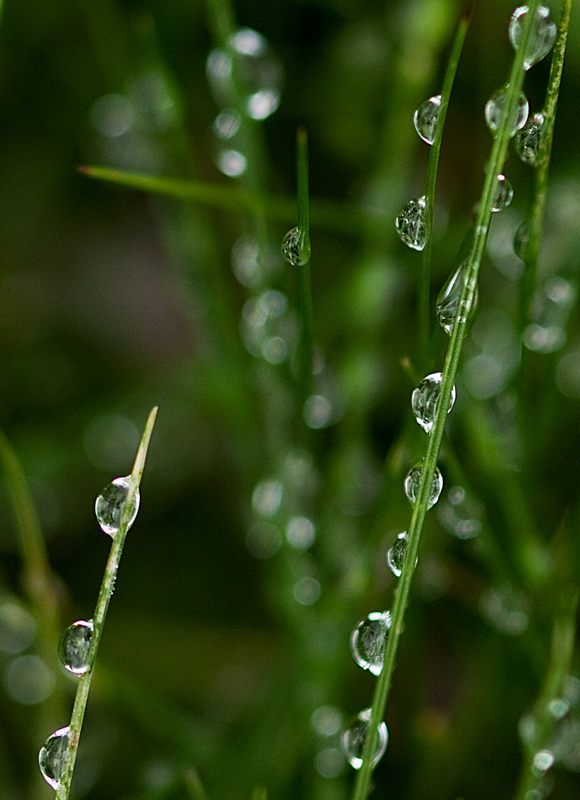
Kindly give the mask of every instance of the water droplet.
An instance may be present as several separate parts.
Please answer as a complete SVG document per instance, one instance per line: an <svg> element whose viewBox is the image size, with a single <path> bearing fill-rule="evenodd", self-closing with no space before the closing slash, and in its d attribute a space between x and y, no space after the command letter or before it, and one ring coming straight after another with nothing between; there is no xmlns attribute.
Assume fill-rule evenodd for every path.
<svg viewBox="0 0 580 800"><path fill-rule="evenodd" d="M418 423L428 434L431 431L434 421L437 403L440 393L442 378L442 373L438 372L426 376L419 384L417 388L413 391L411 401L412 409ZM455 385L453 386L451 392L451 398L448 413L452 410L456 397Z"/></svg>
<svg viewBox="0 0 580 800"><path fill-rule="evenodd" d="M260 249L258 244L253 238L246 236L242 236L233 244L231 255L231 265L235 276L240 283L248 288L256 288L261 284L263 277L263 273L260 261Z"/></svg>
<svg viewBox="0 0 580 800"><path fill-rule="evenodd" d="M275 480L265 480L258 483L254 489L252 496L252 506L255 513L260 516L268 518L274 516L278 511L282 502L283 489L281 481Z"/></svg>
<svg viewBox="0 0 580 800"><path fill-rule="evenodd" d="M395 222L398 233L403 242L413 249L421 251L425 247L426 241L425 218L426 220L426 199L423 195L422 197L409 201L402 209Z"/></svg>
<svg viewBox="0 0 580 800"><path fill-rule="evenodd" d="M545 773L551 768L554 763L554 756L552 752L548 750L540 750L534 755L533 762L533 768L540 773Z"/></svg>
<svg viewBox="0 0 580 800"><path fill-rule="evenodd" d="M436 137L438 124L441 108L441 95L436 95L423 102L416 110L414 114L414 127L421 139L431 146L434 142Z"/></svg>
<svg viewBox="0 0 580 800"><path fill-rule="evenodd" d="M304 404L303 412L303 416L307 426L312 429L316 430L324 428L331 424L332 418L333 408L331 403L325 396L316 394L308 397Z"/></svg>
<svg viewBox="0 0 580 800"><path fill-rule="evenodd" d="M514 142L516 153L522 161L532 167L536 167L544 126L544 118L542 113L536 113L516 135Z"/></svg>
<svg viewBox="0 0 580 800"><path fill-rule="evenodd" d="M497 630L502 633L514 636L521 635L528 628L528 604L524 595L514 592L508 585L498 587L491 587L482 593L479 603L480 610L485 619Z"/></svg>
<svg viewBox="0 0 580 800"><path fill-rule="evenodd" d="M0 604L0 651L9 655L16 655L31 645L36 635L36 624L32 615L15 600L7 599Z"/></svg>
<svg viewBox="0 0 580 800"><path fill-rule="evenodd" d="M117 478L106 487L98 497L95 504L95 511L98 522L104 532L111 536L115 535L118 531L127 498L130 476ZM138 490L135 496L132 510L127 527L131 527L136 517L140 502L140 495Z"/></svg>
<svg viewBox="0 0 580 800"><path fill-rule="evenodd" d="M241 124L241 116L237 111L228 109L220 112L212 124L212 131L217 138L224 141L232 139L237 133Z"/></svg>
<svg viewBox="0 0 580 800"><path fill-rule="evenodd" d="M302 266L308 263L310 256L310 246L306 242L306 236L296 227L288 231L283 239L281 247L284 258L293 266Z"/></svg>
<svg viewBox="0 0 580 800"><path fill-rule="evenodd" d="M342 773L345 765L345 758L343 753L335 747L321 749L315 756L315 767L320 776L327 778L336 778Z"/></svg>
<svg viewBox="0 0 580 800"><path fill-rule="evenodd" d="M449 278L442 288L437 299L436 308L437 319L447 334L451 335L454 322L459 315L459 322L463 324L472 319L478 300L478 290L476 286L471 305L469 307L468 298L460 305L460 301L466 276L467 262L465 260Z"/></svg>
<svg viewBox="0 0 580 800"><path fill-rule="evenodd" d="M244 112L253 120L263 120L270 116L279 106L283 69L280 61L273 53L268 41L260 33L248 28L241 28L229 37L228 44L232 54L220 49L215 49L209 54L206 64L208 80L216 101L222 105L234 105L236 89L233 73L235 63L237 86L241 85L244 96Z"/></svg>
<svg viewBox="0 0 580 800"><path fill-rule="evenodd" d="M551 18L549 9L543 6L538 6L536 13L535 28L532 34L528 49L525 55L523 64L525 71L544 58L553 46L557 32L557 27ZM510 42L516 51L521 40L524 18L529 10L527 6L522 6L515 9L510 20L508 32Z"/></svg>
<svg viewBox="0 0 580 800"><path fill-rule="evenodd" d="M368 732L369 724L371 716L371 709L365 709L358 714L352 721L343 735L343 747L348 760L351 766L355 769L359 769L363 764L362 756ZM388 741L388 732L385 723L382 721L378 727L378 738L376 742L375 752L372 756L371 766L374 767L381 759L386 749Z"/></svg>
<svg viewBox="0 0 580 800"><path fill-rule="evenodd" d="M396 540L387 552L386 557L388 565L392 572L396 577L400 577L403 567L408 541L408 534L406 531L399 534L398 535Z"/></svg>
<svg viewBox="0 0 580 800"><path fill-rule="evenodd" d="M555 698L550 702L549 707L550 714L556 719L559 720L561 719L569 712L570 708L569 703L565 699L561 698Z"/></svg>
<svg viewBox="0 0 580 800"><path fill-rule="evenodd" d="M316 532L315 527L311 520L305 517L293 517L288 522L286 529L286 537L289 543L295 548L301 550L306 550L313 544L316 536Z"/></svg>
<svg viewBox="0 0 580 800"><path fill-rule="evenodd" d="M319 736L328 737L335 735L340 729L343 723L343 718L341 712L337 707L330 705L325 705L317 708L313 713L310 720L313 729Z"/></svg>
<svg viewBox="0 0 580 800"><path fill-rule="evenodd" d="M558 276L551 276L536 292L530 310L530 316L533 322L524 330L524 343L528 349L543 353L551 353L560 349L566 344L566 333L565 326L570 312L576 300L576 287L568 281Z"/></svg>
<svg viewBox="0 0 580 800"><path fill-rule="evenodd" d="M359 666L377 676L382 672L385 646L391 622L391 617L389 611L384 612L373 612L357 624L352 632L350 640L351 651L355 660Z"/></svg>
<svg viewBox="0 0 580 800"><path fill-rule="evenodd" d="M480 504L468 495L463 487L455 486L450 489L444 501L438 505L437 512L438 519L447 531L458 538L464 540L473 538L481 532L482 525L480 517L481 511Z"/></svg>
<svg viewBox="0 0 580 800"><path fill-rule="evenodd" d="M416 464L409 472L406 477L404 485L406 494L411 504L415 504L421 478L422 470L422 464ZM428 501L428 509L437 503L443 487L443 478L438 468L436 466Z"/></svg>
<svg viewBox="0 0 580 800"><path fill-rule="evenodd" d="M515 254L523 261L527 261L527 248L529 243L530 231L530 224L528 220L525 220L518 228L514 236L513 245Z"/></svg>
<svg viewBox="0 0 580 800"><path fill-rule="evenodd" d="M73 623L65 632L61 638L59 643L58 650L59 658L66 669L75 674L84 674L89 668L89 654L93 630L93 624L92 620L86 621L82 619Z"/></svg>
<svg viewBox="0 0 580 800"><path fill-rule="evenodd" d="M238 177L245 172L247 165L246 157L239 151L232 149L219 150L216 160L216 165L222 173L229 177Z"/></svg>
<svg viewBox="0 0 580 800"><path fill-rule="evenodd" d="M486 104L485 109L485 116L486 122L491 132L494 133L499 129L507 96L508 86L496 91L490 98ZM510 135L514 136L516 132L524 126L528 118L529 108L528 102L523 92L520 92L512 120L510 120Z"/></svg>
<svg viewBox="0 0 580 800"><path fill-rule="evenodd" d="M513 198L513 189L508 179L503 174L497 175L497 186L492 203L491 212L498 212L509 206Z"/></svg>
<svg viewBox="0 0 580 800"><path fill-rule="evenodd" d="M319 598L321 591L321 586L318 580L310 576L306 576L299 579L295 584L293 588L293 594L298 603L305 606L313 605Z"/></svg>
<svg viewBox="0 0 580 800"><path fill-rule="evenodd" d="M39 656L29 654L19 656L10 662L4 674L4 683L7 693L16 702L27 706L37 705L45 701L53 692L55 685L55 674Z"/></svg>
<svg viewBox="0 0 580 800"><path fill-rule="evenodd" d="M43 776L47 782L53 789L58 790L62 776L65 761L68 748L68 738L70 729L68 726L58 730L48 738L40 750L39 755L39 765Z"/></svg>

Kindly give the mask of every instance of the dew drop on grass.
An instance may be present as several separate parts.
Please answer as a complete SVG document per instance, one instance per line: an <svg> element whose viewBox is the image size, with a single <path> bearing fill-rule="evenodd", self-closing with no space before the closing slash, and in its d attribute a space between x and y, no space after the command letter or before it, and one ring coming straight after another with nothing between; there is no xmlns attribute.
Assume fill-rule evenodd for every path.
<svg viewBox="0 0 580 800"><path fill-rule="evenodd" d="M499 212L509 206L513 198L513 189L508 179L503 174L497 175L497 185L492 203L491 212Z"/></svg>
<svg viewBox="0 0 580 800"><path fill-rule="evenodd" d="M426 376L419 384L412 394L411 403L413 412L418 423L428 434L431 431L434 421L437 402L440 395L441 384L442 380L442 373L438 372ZM455 386L452 386L451 397L448 413L450 412L455 402L456 396Z"/></svg>
<svg viewBox="0 0 580 800"><path fill-rule="evenodd" d="M220 112L212 124L212 131L217 138L223 141L231 140L237 133L241 124L241 117L239 113L234 110L227 109Z"/></svg>
<svg viewBox="0 0 580 800"><path fill-rule="evenodd" d="M404 485L407 497L412 505L415 504L420 483L423 465L417 463L409 472L406 477ZM428 501L428 508L432 507L437 503L443 487L443 479L441 473L436 466Z"/></svg>
<svg viewBox="0 0 580 800"><path fill-rule="evenodd" d="M448 335L451 335L454 322L458 314L460 307L460 300L466 275L467 262L463 262L449 278L442 288L437 299L436 306L436 315L439 323ZM462 305L459 315L459 322L464 323L472 318L478 301L478 290L476 286L473 299L470 309Z"/></svg>
<svg viewBox="0 0 580 800"><path fill-rule="evenodd" d="M426 198L423 196L409 201L401 210L395 222L398 233L403 242L413 249L421 251L425 247L426 241L425 218L426 220Z"/></svg>
<svg viewBox="0 0 580 800"><path fill-rule="evenodd" d="M437 133L438 124L441 108L441 95L436 95L423 102L416 110L414 114L414 126L417 133L423 141L430 145L434 143Z"/></svg>
<svg viewBox="0 0 580 800"><path fill-rule="evenodd" d="M524 57L523 68L527 70L544 58L553 46L557 32L557 27L551 17L549 9L543 6L539 6L536 12L535 27L526 53ZM508 29L509 40L516 51L521 41L525 17L529 10L528 6L522 6L515 9L511 18Z"/></svg>
<svg viewBox="0 0 580 800"><path fill-rule="evenodd" d="M554 754L549 750L540 750L535 753L532 764L533 763L534 770L540 773L545 773L554 765Z"/></svg>
<svg viewBox="0 0 580 800"><path fill-rule="evenodd" d="M408 542L408 534L406 531L399 534L398 535L396 540L387 552L386 557L387 563L391 571L396 577L400 577L403 568L404 560Z"/></svg>
<svg viewBox="0 0 580 800"><path fill-rule="evenodd" d="M351 722L343 735L342 741L344 750L350 765L355 769L359 769L363 764L363 759L362 757L368 731L371 714L371 709L365 709L358 714ZM388 741L388 731L385 723L382 721L378 727L378 737L376 744L375 751L372 756L371 766L374 767L381 759L386 749Z"/></svg>
<svg viewBox="0 0 580 800"><path fill-rule="evenodd" d="M385 646L391 622L391 617L389 611L384 612L372 612L364 619L359 622L352 631L350 642L352 655L359 666L377 676L382 672Z"/></svg>
<svg viewBox="0 0 580 800"><path fill-rule="evenodd" d="M282 253L287 262L296 267L306 265L310 258L310 249L305 242L305 237L297 226L288 231L284 237L281 245Z"/></svg>
<svg viewBox="0 0 580 800"><path fill-rule="evenodd" d="M445 501L438 505L437 514L439 521L448 532L462 540L470 539L478 535L482 528L480 504L473 498L468 495L462 486L454 486L449 489Z"/></svg>
<svg viewBox="0 0 580 800"><path fill-rule="evenodd" d="M70 729L68 726L58 730L50 736L41 748L39 754L39 765L43 776L47 782L53 789L58 790L61 780L68 747L68 740Z"/></svg>
<svg viewBox="0 0 580 800"><path fill-rule="evenodd" d="M517 257L526 262L527 254L527 248L529 243L530 231L530 224L528 220L525 220L518 228L514 236L513 245L514 251Z"/></svg>
<svg viewBox="0 0 580 800"><path fill-rule="evenodd" d="M494 134L499 129L507 95L508 87L506 86L498 90L490 97L485 106L485 118L490 131ZM529 108L528 102L523 92L520 92L512 120L510 120L510 135L513 136L524 126L528 118Z"/></svg>
<svg viewBox="0 0 580 800"><path fill-rule="evenodd" d="M524 330L524 343L527 348L542 353L556 352L566 344L566 324L571 310L576 300L577 290L575 286L564 278L553 275L544 284L539 286L535 294L530 310L531 324Z"/></svg>
<svg viewBox="0 0 580 800"><path fill-rule="evenodd" d="M82 619L73 623L65 632L61 638L58 647L58 654L62 663L67 670L75 674L82 674L89 669L89 654L93 631L93 624L92 620L86 621Z"/></svg>
<svg viewBox="0 0 580 800"><path fill-rule="evenodd" d="M536 113L516 135L515 140L515 149L517 154L522 161L532 167L536 167L544 126L544 118L542 113Z"/></svg>
<svg viewBox="0 0 580 800"><path fill-rule="evenodd" d="M98 497L95 504L95 513L100 526L104 532L113 537L118 532L123 512L127 498L130 476L117 478L106 487ZM136 517L139 508L140 498L139 490L135 496L132 510L127 527L131 527Z"/></svg>

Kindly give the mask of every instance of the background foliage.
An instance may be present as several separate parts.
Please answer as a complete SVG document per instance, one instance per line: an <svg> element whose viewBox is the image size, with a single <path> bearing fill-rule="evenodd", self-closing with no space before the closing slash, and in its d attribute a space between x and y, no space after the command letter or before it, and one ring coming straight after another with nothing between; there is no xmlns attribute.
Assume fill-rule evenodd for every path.
<svg viewBox="0 0 580 800"><path fill-rule="evenodd" d="M411 416L409 397L419 377L442 367L447 338L434 328L428 365L417 364L416 293L420 258L397 238L393 221L404 202L423 193L428 150L412 130L413 109L439 90L460 5L452 0L235 2L235 21L263 33L285 68L280 107L264 122L246 120L241 131L250 167L238 178L226 178L216 167L218 143L210 127L220 108L209 89L205 66L208 53L222 42L224 7L218 0L6 2L0 29L0 425L18 456L35 502L53 571L58 630L92 613L109 545L93 518L93 498L115 475L129 473L145 416L154 403L161 407L142 487L142 510L128 541L100 653L75 780L77 795L92 798L200 798L195 769L211 799L250 797L261 785L274 797L347 798L353 775L336 754L336 733L325 737L310 720L315 709L330 705L346 719L370 703L374 679L357 668L348 650L349 631L368 611L389 608L395 579L386 568L385 551L410 518L402 478L423 453L425 437ZM554 322L561 338L549 353L520 346L527 324L518 307L522 264L510 249L514 233L529 212L534 172L512 153L506 169L515 193L513 204L495 219L481 276L479 313L466 348L441 466L447 488L428 520L386 721L392 740L375 776L376 798L508 798L514 794L520 759L518 721L536 699L548 664L551 617L559 606L563 561L578 574L580 330L573 305ZM0 671L0 797L11 800L52 796L37 772L37 749L52 731L67 724L74 684L57 669L54 636L30 584L6 481L0 484ZM453 268L480 192L491 140L482 115L486 99L506 81L513 53L505 34L513 4L491 0L475 4L443 137L433 251L432 300ZM328 419L305 426L297 403L292 354L278 365L244 347L239 321L249 299L273 288L288 297L289 311L268 324L292 346L297 329L297 274L279 255L279 243L295 217L295 134L301 124L309 131L314 339L317 356L314 392L327 400ZM561 277L575 298L580 234L580 158L577 129L580 82L580 18L574 8L557 121L539 284ZM134 191L91 179L76 168L96 164L153 175L256 190L268 194L265 216L225 205L203 189L195 202ZM467 489L481 534L463 542L446 531L453 485ZM232 250L243 236L257 242L262 278L239 283L232 271ZM555 768L553 798L579 797L577 759ZM293 548L284 536L290 519L311 518L318 536L310 549ZM541 108L549 67L548 58L529 72L525 88L533 111ZM118 113L116 135L106 134L103 110Z"/></svg>

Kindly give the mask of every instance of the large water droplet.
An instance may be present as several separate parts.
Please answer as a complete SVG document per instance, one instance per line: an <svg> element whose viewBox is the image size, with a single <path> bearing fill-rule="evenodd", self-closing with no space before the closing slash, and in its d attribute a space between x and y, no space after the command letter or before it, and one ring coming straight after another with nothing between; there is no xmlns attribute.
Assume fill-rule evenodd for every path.
<svg viewBox="0 0 580 800"><path fill-rule="evenodd" d="M487 102L485 108L485 116L486 122L491 132L494 133L498 130L504 110L508 88L507 86L496 91ZM529 109L528 101L522 91L520 92L517 104L510 122L510 135L514 136L516 132L524 126L527 120Z"/></svg>
<svg viewBox="0 0 580 800"><path fill-rule="evenodd" d="M402 209L395 222L398 233L403 242L413 249L421 251L425 247L426 241L425 218L426 220L426 199L423 195L422 197L409 201Z"/></svg>
<svg viewBox="0 0 580 800"><path fill-rule="evenodd" d="M499 212L509 206L513 198L513 189L511 184L507 178L503 174L497 175L497 185L492 203L491 212Z"/></svg>
<svg viewBox="0 0 580 800"><path fill-rule="evenodd" d="M117 478L106 487L98 497L95 504L95 511L98 522L103 531L112 537L118 532L123 512L127 498L130 476ZM136 517L139 508L140 498L139 490L137 491L134 500L127 528L131 527Z"/></svg>
<svg viewBox="0 0 580 800"><path fill-rule="evenodd" d="M473 317L478 298L478 290L476 286L470 308L465 302L460 306L460 301L466 276L467 261L461 264L449 278L442 288L436 303L436 315L439 322L447 334L451 335L454 322L459 315L459 322L463 324Z"/></svg>
<svg viewBox="0 0 580 800"><path fill-rule="evenodd" d="M365 709L358 714L352 721L343 735L343 747L349 762L354 769L359 769L363 764L363 758L362 758L364 747L368 733L369 724L371 716L371 709ZM375 750L372 756L371 765L373 768L377 764L383 755L386 749L388 741L388 732L385 723L382 721L378 727L378 738L376 744Z"/></svg>
<svg viewBox="0 0 580 800"><path fill-rule="evenodd" d="M387 563L391 571L396 577L400 577L403 567L408 541L408 534L406 531L398 534L397 538L386 554Z"/></svg>
<svg viewBox="0 0 580 800"><path fill-rule="evenodd" d="M424 378L413 392L411 400L412 409L418 423L428 434L431 431L434 421L437 403L440 393L442 378L442 373L438 372L429 375ZM456 391L454 385L451 391L451 397L448 414L453 407L456 397Z"/></svg>
<svg viewBox="0 0 580 800"><path fill-rule="evenodd" d="M58 650L59 657L66 669L75 674L82 674L89 669L89 654L93 631L93 624L92 620L86 621L82 619L73 623L65 632L61 638L59 643Z"/></svg>
<svg viewBox="0 0 580 800"><path fill-rule="evenodd" d="M296 227L290 230L284 237L281 248L284 258L293 266L302 266L308 263L310 256L310 248L306 243L306 236Z"/></svg>
<svg viewBox="0 0 580 800"><path fill-rule="evenodd" d="M40 750L39 755L39 765L43 776L49 785L56 790L58 790L62 776L65 761L68 748L68 738L70 730L68 726L56 731L53 735L49 737Z"/></svg>
<svg viewBox="0 0 580 800"><path fill-rule="evenodd" d="M414 127L421 139L431 146L434 142L437 134L438 123L441 109L441 95L436 95L423 102L416 110L414 114Z"/></svg>
<svg viewBox="0 0 580 800"><path fill-rule="evenodd" d="M407 497L412 505L415 504L420 483L423 465L417 463L409 472L406 477L404 485ZM443 487L443 478L438 468L436 466L428 500L428 509L437 503Z"/></svg>
<svg viewBox="0 0 580 800"><path fill-rule="evenodd" d="M377 676L382 672L385 646L391 622L391 617L389 611L383 612L372 612L364 619L359 622L352 631L350 642L352 654L357 664L364 669L368 669L372 674Z"/></svg>
<svg viewBox="0 0 580 800"><path fill-rule="evenodd" d="M544 126L544 116L540 113L536 113L516 135L514 142L517 154L522 161L532 167L536 167Z"/></svg>
<svg viewBox="0 0 580 800"><path fill-rule="evenodd" d="M543 6L539 6L536 12L535 27L525 55L523 64L525 71L544 58L553 46L557 33L557 27L551 18L549 9ZM522 6L515 9L510 20L508 31L509 39L514 49L518 48L521 40L525 15L529 12L528 6Z"/></svg>

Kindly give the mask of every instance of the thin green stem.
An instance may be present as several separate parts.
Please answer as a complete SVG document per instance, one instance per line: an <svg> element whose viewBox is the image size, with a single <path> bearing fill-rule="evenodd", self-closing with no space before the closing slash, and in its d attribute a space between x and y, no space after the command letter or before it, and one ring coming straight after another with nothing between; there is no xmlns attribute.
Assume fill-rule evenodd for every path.
<svg viewBox="0 0 580 800"><path fill-rule="evenodd" d="M110 601L113 593L115 581L136 497L140 484L144 468L146 456L158 409L154 407L149 415L130 477L127 493L118 531L114 535L93 618L93 630L89 655L89 669L80 677L75 698L68 737L69 745L60 783L55 800L68 800L72 781L82 726L99 645Z"/></svg>
<svg viewBox="0 0 580 800"><path fill-rule="evenodd" d="M536 166L534 200L530 217L528 241L525 247L525 266L521 284L519 328L522 334L526 325L529 306L535 290L538 259L541 243L543 220L547 196L548 178L557 105L563 69L572 4L572 0L563 0L558 27L558 32L554 47L543 115L543 126Z"/></svg>
<svg viewBox="0 0 580 800"><path fill-rule="evenodd" d="M473 306L478 274L489 229L497 185L497 177L502 171L512 133L511 124L524 80L523 60L532 34L538 0L532 0L523 28L521 44L515 54L510 75L502 117L494 141L481 197L472 247L466 263L464 283L451 334L451 340L445 360L440 391L440 399L437 405L412 517L408 532L408 542L402 570L391 611L391 625L387 640L382 671L377 681L368 729L362 756L363 763L358 773L352 800L364 800L368 797L373 766L372 759L378 738L378 728L384 718L399 642L404 626L404 617L409 598L424 520L428 509L429 497L441 444L452 391L466 333L469 315Z"/></svg>
<svg viewBox="0 0 580 800"><path fill-rule="evenodd" d="M423 370L427 368L429 353L430 315L430 285L432 250L432 238L433 216L438 168L444 127L452 89L465 39L473 13L473 2L469 2L464 8L457 26L443 84L435 138L430 148L425 199L426 203L425 228L426 243L422 253L422 267L419 285L418 312L419 352L419 362Z"/></svg>
<svg viewBox="0 0 580 800"><path fill-rule="evenodd" d="M308 151L307 134L305 129L299 129L297 137L297 186L298 208L299 252L298 279L298 309L301 326L300 330L299 351L299 383L300 405L302 409L307 397L311 394L313 355L312 320L312 300L310 270L310 257L309 204L308 161Z"/></svg>

